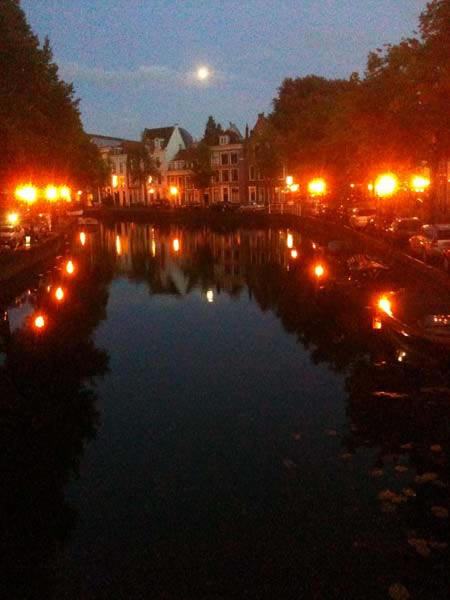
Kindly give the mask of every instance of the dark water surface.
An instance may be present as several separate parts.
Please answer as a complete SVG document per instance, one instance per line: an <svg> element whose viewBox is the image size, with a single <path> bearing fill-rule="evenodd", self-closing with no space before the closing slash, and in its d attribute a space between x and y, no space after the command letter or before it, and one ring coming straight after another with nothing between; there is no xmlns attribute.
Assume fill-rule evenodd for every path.
<svg viewBox="0 0 450 600"><path fill-rule="evenodd" d="M279 229L224 232L118 224L75 236L66 253L31 283L28 290L4 307L0 370L3 413L2 554L9 597L212 599L240 598L383 599L407 590L411 598L447 599L448 480L449 364L394 342L385 332L372 329L371 301L387 283L345 284L339 261L323 253L324 240L311 240L297 233ZM45 327L36 332L31 319L39 312L46 317ZM313 274L318 263L326 268L323 278ZM53 295L60 286L65 296L60 302ZM65 271L70 258L75 272Z"/></svg>

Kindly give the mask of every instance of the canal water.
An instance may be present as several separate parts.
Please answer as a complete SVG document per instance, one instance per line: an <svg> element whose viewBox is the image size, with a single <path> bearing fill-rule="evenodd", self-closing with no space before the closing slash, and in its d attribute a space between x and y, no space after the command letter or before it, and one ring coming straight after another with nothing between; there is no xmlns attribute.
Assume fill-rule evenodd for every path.
<svg viewBox="0 0 450 600"><path fill-rule="evenodd" d="M399 272L369 283L347 279L344 259L327 251L327 241L284 229L217 230L119 223L73 233L65 251L1 306L0 366L2 449L2 580L10 598L291 599L448 599L448 478L449 366L443 358L401 344L386 331L375 328L373 304L377 296L405 278Z"/></svg>

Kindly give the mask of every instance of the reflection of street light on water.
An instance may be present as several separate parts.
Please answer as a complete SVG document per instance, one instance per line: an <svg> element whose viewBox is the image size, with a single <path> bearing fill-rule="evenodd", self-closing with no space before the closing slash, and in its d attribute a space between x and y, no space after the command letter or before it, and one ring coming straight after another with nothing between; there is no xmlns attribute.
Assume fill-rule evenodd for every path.
<svg viewBox="0 0 450 600"><path fill-rule="evenodd" d="M214 295L213 290L208 290L206 293L206 298L209 304L214 302Z"/></svg>

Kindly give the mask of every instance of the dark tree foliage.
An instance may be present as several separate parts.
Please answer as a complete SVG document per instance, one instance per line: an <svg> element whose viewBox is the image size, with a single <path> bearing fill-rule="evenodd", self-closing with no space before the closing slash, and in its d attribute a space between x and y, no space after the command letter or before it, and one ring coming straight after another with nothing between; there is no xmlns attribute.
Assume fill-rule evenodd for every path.
<svg viewBox="0 0 450 600"><path fill-rule="evenodd" d="M145 185L147 183L149 176L156 176L159 172L146 147L143 141L141 142L125 142L123 150L127 156L128 168L130 174L131 184Z"/></svg>
<svg viewBox="0 0 450 600"><path fill-rule="evenodd" d="M17 0L0 0L0 137L3 159L0 169L0 185L12 189L18 182L33 181L39 185L50 181L59 182L65 181L82 187L103 177L99 155L83 130L78 106L79 102L74 96L73 86L62 81L58 75L58 66L54 63L50 44L47 38L42 47L27 23L24 13Z"/></svg>
<svg viewBox="0 0 450 600"><path fill-rule="evenodd" d="M211 182L211 178L213 174L211 167L211 154L208 143L203 139L198 144L194 145L187 149L185 154L187 162L190 163L193 173L193 185L198 189L205 189L209 187Z"/></svg>

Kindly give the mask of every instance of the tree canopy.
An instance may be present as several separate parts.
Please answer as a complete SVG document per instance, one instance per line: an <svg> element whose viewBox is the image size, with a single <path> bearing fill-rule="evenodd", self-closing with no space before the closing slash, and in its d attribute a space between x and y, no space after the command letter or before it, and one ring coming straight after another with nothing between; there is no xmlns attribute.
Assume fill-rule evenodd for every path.
<svg viewBox="0 0 450 600"><path fill-rule="evenodd" d="M0 137L3 159L0 169L0 184L5 188L13 188L18 182L31 181L38 184L48 182L65 182L83 186L102 177L101 161L97 151L83 130L79 109L79 100L75 98L73 86L64 82L59 78L57 65L53 62L52 52L48 38L41 47L38 39L30 29L18 0L0 0Z"/></svg>

